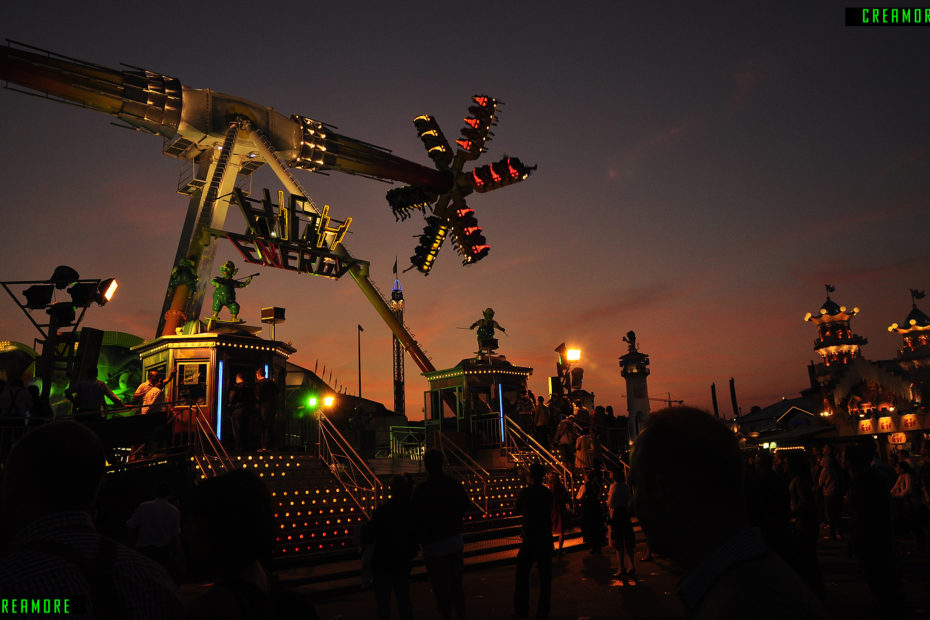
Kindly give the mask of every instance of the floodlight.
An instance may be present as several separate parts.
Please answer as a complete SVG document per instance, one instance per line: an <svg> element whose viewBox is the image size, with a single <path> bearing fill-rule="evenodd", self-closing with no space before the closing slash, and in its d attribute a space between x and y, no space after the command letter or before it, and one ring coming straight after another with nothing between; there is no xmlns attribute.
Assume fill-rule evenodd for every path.
<svg viewBox="0 0 930 620"><path fill-rule="evenodd" d="M566 357L567 361L579 361L581 356L581 349L568 349L566 353Z"/></svg>
<svg viewBox="0 0 930 620"><path fill-rule="evenodd" d="M75 305L70 302L58 302L48 307L46 311L49 315L57 319L59 326L63 326L70 325L74 320L76 312L75 311Z"/></svg>
<svg viewBox="0 0 930 620"><path fill-rule="evenodd" d="M28 309L41 309L46 307L51 301L54 288L51 284L32 285L22 293L27 299L25 306Z"/></svg>
<svg viewBox="0 0 930 620"><path fill-rule="evenodd" d="M77 282L67 290L70 295L73 302L76 307L84 308L88 307L91 303L97 300L97 284L90 282Z"/></svg>
<svg viewBox="0 0 930 620"><path fill-rule="evenodd" d="M111 300L118 287L118 283L115 278L109 278L100 282L97 290L98 296L96 300L99 305L104 305Z"/></svg>
<svg viewBox="0 0 930 620"><path fill-rule="evenodd" d="M56 267L49 281L53 283L57 289L62 290L75 283L80 279L78 272L69 266L61 265Z"/></svg>

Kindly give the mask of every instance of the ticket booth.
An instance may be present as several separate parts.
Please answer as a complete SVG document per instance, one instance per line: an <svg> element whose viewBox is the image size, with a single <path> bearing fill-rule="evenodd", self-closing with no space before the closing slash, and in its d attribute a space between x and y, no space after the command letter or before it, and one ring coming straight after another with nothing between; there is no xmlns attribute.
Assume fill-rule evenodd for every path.
<svg viewBox="0 0 930 620"><path fill-rule="evenodd" d="M132 348L141 357L144 379L153 370L168 378L174 373L174 377L166 387L165 398L173 412L172 433L176 441L183 441L186 434L190 440L196 431L194 413L199 411L223 443L228 445L231 437L231 421L227 411L228 392L238 373L242 373L247 381L254 384L256 369L264 368L267 376L279 385L279 411L283 410L285 367L288 357L297 350L283 342L266 340L251 332L259 329L243 327L239 328L226 327L223 333L212 331L195 334L162 336Z"/></svg>

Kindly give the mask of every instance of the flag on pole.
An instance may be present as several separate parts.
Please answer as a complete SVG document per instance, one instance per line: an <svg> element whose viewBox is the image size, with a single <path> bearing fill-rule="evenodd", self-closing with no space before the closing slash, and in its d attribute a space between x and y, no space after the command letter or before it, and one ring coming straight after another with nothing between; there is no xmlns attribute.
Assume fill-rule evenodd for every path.
<svg viewBox="0 0 930 620"><path fill-rule="evenodd" d="M358 331L363 333L364 329L359 323L358 326Z"/></svg>

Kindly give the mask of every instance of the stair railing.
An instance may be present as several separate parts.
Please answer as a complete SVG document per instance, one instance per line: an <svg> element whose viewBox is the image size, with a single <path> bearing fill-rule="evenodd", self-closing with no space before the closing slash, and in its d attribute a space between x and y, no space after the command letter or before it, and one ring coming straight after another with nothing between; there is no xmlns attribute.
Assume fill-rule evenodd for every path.
<svg viewBox="0 0 930 620"><path fill-rule="evenodd" d="M428 435L433 448L442 452L451 469L456 470L477 479L482 489L479 502L470 496L471 501L484 515L488 515L488 483L490 476L489 472L483 467L463 449L441 431L437 430Z"/></svg>
<svg viewBox="0 0 930 620"><path fill-rule="evenodd" d="M326 416L320 412L319 417L319 457L368 519L378 504L378 496L381 489L381 482L351 445Z"/></svg>
<svg viewBox="0 0 930 620"><path fill-rule="evenodd" d="M195 436L197 449L192 456L202 472L202 477L207 477L211 471L214 476L232 471L236 468L233 461L217 436L212 426L204 414L199 404L194 404L188 408L191 421L196 431Z"/></svg>
<svg viewBox="0 0 930 620"><path fill-rule="evenodd" d="M421 461L426 447L426 432L424 427L420 426L404 426L396 425L390 427L390 444L391 458L394 459L400 458Z"/></svg>
<svg viewBox="0 0 930 620"><path fill-rule="evenodd" d="M503 449L510 455L528 455L533 460L540 463L560 478L567 489L574 490L574 478L572 470L521 428L513 419L504 416L506 440Z"/></svg>
<svg viewBox="0 0 930 620"><path fill-rule="evenodd" d="M609 469L618 469L622 467L625 477L629 474L629 465L616 454L611 451L605 444L599 441L597 445L596 456ZM585 434L584 429L573 420L568 419L568 421L574 428L578 435Z"/></svg>

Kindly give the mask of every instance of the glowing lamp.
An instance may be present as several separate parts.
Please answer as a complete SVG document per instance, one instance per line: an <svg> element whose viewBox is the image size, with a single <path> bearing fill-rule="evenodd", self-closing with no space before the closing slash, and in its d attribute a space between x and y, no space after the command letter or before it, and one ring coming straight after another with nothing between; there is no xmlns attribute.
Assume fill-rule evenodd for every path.
<svg viewBox="0 0 930 620"><path fill-rule="evenodd" d="M318 404L318 398L315 396L309 396L307 400L307 406L310 408L315 408Z"/></svg>
<svg viewBox="0 0 930 620"><path fill-rule="evenodd" d="M110 278L102 281L98 287L99 296L97 302L101 305L103 305L112 299L118 287L118 283L115 278Z"/></svg>
<svg viewBox="0 0 930 620"><path fill-rule="evenodd" d="M575 362L580 360L581 354L581 349L568 349L566 352L566 357L567 361Z"/></svg>
<svg viewBox="0 0 930 620"><path fill-rule="evenodd" d="M323 398L323 403L325 407L332 407L335 401L335 400L334 396L327 396Z"/></svg>

